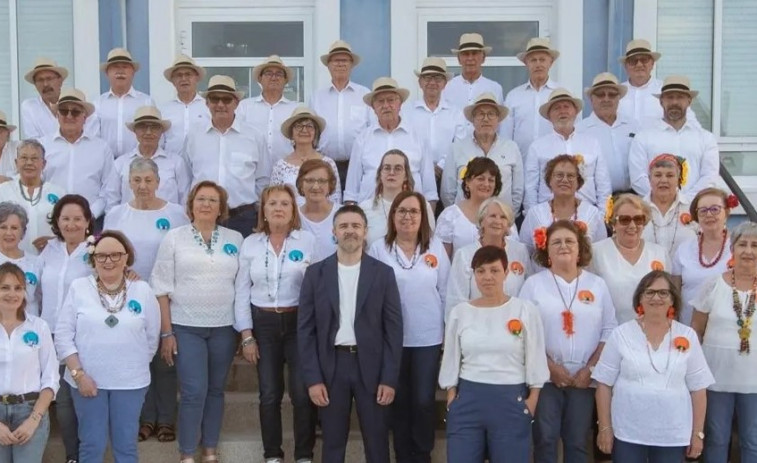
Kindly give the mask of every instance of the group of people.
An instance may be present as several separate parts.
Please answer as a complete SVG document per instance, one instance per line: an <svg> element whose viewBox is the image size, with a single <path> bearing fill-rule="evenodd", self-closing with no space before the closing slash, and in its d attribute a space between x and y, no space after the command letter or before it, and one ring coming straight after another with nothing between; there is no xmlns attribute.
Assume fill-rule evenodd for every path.
<svg viewBox="0 0 757 463"><path fill-rule="evenodd" d="M388 463L390 433L397 462L430 462L435 440L437 385L447 391L447 459L453 462L556 461L561 440L565 462L588 462L587 438L596 422L596 445L616 462L672 462L688 457L727 462L733 415L737 415L742 461L757 460L757 433L749 425L757 416L750 346L757 285L757 225L746 223L729 232L726 225L735 200L714 186L718 162L716 139L699 125L690 107L697 94L682 75L656 80L650 74L659 56L645 40L632 40L622 58L629 81L602 72L585 91L594 112L577 122L584 103L548 77L558 53L545 38L532 38L518 57L529 71L529 81L507 93L481 73L489 48L478 33L463 34L455 50L462 73L452 78L442 58L428 57L416 73L423 97L415 101L390 77L377 78L370 90L349 79L360 58L345 41L336 41L320 59L332 75L331 85L315 93L307 107L282 96L293 72L275 55L251 70L261 96L246 98L229 76L211 76L205 93L196 90L206 71L182 54L163 73L176 87L176 98L160 107L131 85L139 66L125 49L113 49L102 67L112 87L92 105L80 90L61 88L68 71L44 57L25 76L40 94L22 103L23 141L8 141L15 127L0 115L0 320L6 335L0 338L9 372L0 384L0 456L13 463L41 461L49 430L48 408L54 399L68 463L101 462L109 441L116 463L138 462L137 440L178 441L181 463L217 462L227 377L236 353L258 368L260 430L266 463L284 462L281 406L286 382L293 407L294 460L312 462L318 422L322 432L323 462L344 462L353 400L356 405L368 463Z"/></svg>

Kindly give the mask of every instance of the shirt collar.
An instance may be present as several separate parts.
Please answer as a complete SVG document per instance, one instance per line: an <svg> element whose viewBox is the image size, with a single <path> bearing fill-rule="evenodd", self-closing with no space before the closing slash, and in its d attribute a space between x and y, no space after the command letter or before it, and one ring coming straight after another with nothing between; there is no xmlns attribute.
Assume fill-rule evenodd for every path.
<svg viewBox="0 0 757 463"><path fill-rule="evenodd" d="M236 131L234 132L241 133L240 127L241 123L242 123L239 116L235 116L234 120L228 130L224 134L231 130ZM206 125L206 133L211 131L215 131L221 133L213 124L212 117L208 119Z"/></svg>
<svg viewBox="0 0 757 463"><path fill-rule="evenodd" d="M609 125L598 117L594 111L585 119L586 126L608 126L613 128L630 123L622 114L618 113L615 121L612 125Z"/></svg>
<svg viewBox="0 0 757 463"><path fill-rule="evenodd" d="M142 157L138 150L138 147L136 147L126 155L130 158L128 159L133 159L137 157ZM152 157L151 160L152 158L161 157L167 157L166 153L162 148L158 147L157 151L155 153Z"/></svg>
<svg viewBox="0 0 757 463"><path fill-rule="evenodd" d="M418 99L414 100L413 104L414 108L422 108L431 113L437 112L431 110L427 105L422 97ZM451 106L446 99L442 97L439 102L437 107L437 111L445 110L451 108Z"/></svg>
<svg viewBox="0 0 757 463"><path fill-rule="evenodd" d="M253 98L253 101L256 102L265 104L271 106L275 106L282 103L286 103L290 102L282 93L282 97L277 102L272 105L270 105L267 101L263 99L262 94L259 95Z"/></svg>
<svg viewBox="0 0 757 463"><path fill-rule="evenodd" d="M54 135L53 140L57 140L59 139L64 141L68 144L67 138L63 137L60 131L60 129L59 128L57 132L56 130L55 137ZM90 137L86 134L86 130L84 130L81 136L73 143L75 144L84 139L89 139Z"/></svg>
<svg viewBox="0 0 757 463"><path fill-rule="evenodd" d="M259 242L263 243L264 242L268 239L268 235L264 232L260 232L253 235L255 239ZM299 240L301 235L300 230L296 229L289 231L289 235L288 238L290 238L294 240Z"/></svg>
<svg viewBox="0 0 757 463"><path fill-rule="evenodd" d="M410 132L408 128L409 122L408 118L400 116L400 122L393 132L388 132L382 127L378 121L374 122L373 132L380 131L386 133L393 133L399 130L409 133Z"/></svg>
<svg viewBox="0 0 757 463"><path fill-rule="evenodd" d="M668 123L663 119L659 119L659 126L662 130L666 131L681 132L687 129L694 130L692 129L697 129L697 126L692 123L688 117L681 129L677 131L673 126Z"/></svg>
<svg viewBox="0 0 757 463"><path fill-rule="evenodd" d="M561 134L555 131L553 127L552 131L552 135L562 141L566 141L570 140L575 136L577 132L576 128L574 123L574 128L572 132L568 137L567 139Z"/></svg>
<svg viewBox="0 0 757 463"><path fill-rule="evenodd" d="M353 81L350 80L344 88L342 91L338 90L333 83L334 82L330 82L329 87L329 91L332 91L338 93L348 90L355 91L354 85Z"/></svg>
<svg viewBox="0 0 757 463"><path fill-rule="evenodd" d="M557 88L557 84L550 78L552 77L548 77L548 79L544 85L543 87L549 89L555 89ZM526 82L526 89L535 89L532 85L530 79Z"/></svg>
<svg viewBox="0 0 757 463"><path fill-rule="evenodd" d="M190 105L194 104L196 102L200 101L204 103L205 99L204 98L200 96L199 92L196 92L196 93L193 99L189 104ZM173 100L173 101L178 103L182 105L185 105L185 103L179 99L178 95L176 95Z"/></svg>
<svg viewBox="0 0 757 463"><path fill-rule="evenodd" d="M124 96L137 97L137 95L136 91L132 85L129 90ZM118 96L113 93L112 89L109 89L107 93L107 97L110 98L110 97L119 98Z"/></svg>
<svg viewBox="0 0 757 463"><path fill-rule="evenodd" d="M670 206L669 211L674 209L679 205L684 206L688 206L687 202L683 201L679 189L676 193L674 200ZM657 207L651 200L651 192L644 195L643 199L648 205L656 210L662 214Z"/></svg>

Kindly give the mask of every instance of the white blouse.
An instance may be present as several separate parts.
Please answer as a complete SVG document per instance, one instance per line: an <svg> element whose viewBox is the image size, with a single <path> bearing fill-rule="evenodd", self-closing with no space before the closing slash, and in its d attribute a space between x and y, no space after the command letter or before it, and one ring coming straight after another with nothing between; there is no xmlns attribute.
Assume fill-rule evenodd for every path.
<svg viewBox="0 0 757 463"><path fill-rule="evenodd" d="M170 229L188 224L189 220L185 213L184 208L176 204L167 202L164 206L156 210L139 210L127 203L116 206L107 213L104 222L104 229L110 229L122 231L131 242L135 250L135 259L132 269L143 279L149 279L152 271L160 244L163 239Z"/></svg>
<svg viewBox="0 0 757 463"><path fill-rule="evenodd" d="M740 354L740 338L738 332L737 318L733 306L732 287L719 275L701 285L698 295L690 302L697 311L707 314L708 319L703 339L702 348L716 382L708 388L713 391L752 394L757 393L757 378L754 373L757 369L757 332L753 326L749 338L750 354ZM747 310L748 291L737 291L743 312Z"/></svg>
<svg viewBox="0 0 757 463"><path fill-rule="evenodd" d="M611 412L612 426L615 437L623 441L635 444L668 447L689 446L693 424L691 392L706 388L714 382L695 332L691 328L674 321L670 332L666 335L657 350L653 350L638 322L633 320L622 324L610 335L592 375L594 380L612 387ZM677 350L673 345L674 339L680 337L686 338L690 347L684 351Z"/></svg>
<svg viewBox="0 0 757 463"><path fill-rule="evenodd" d="M0 369L3 373L0 377L0 394L22 394L41 391L49 387L55 395L59 388L59 364L57 360L51 332L47 324L42 319L27 313L26 320L14 329L9 336L4 329L0 337Z"/></svg>
<svg viewBox="0 0 757 463"><path fill-rule="evenodd" d="M475 277L471 265L472 259L476 251L481 248L481 241L477 240L472 243L456 250L452 262L447 287L445 315L448 315L451 309L462 302L466 302L482 296L475 282ZM507 236L505 248L508 260L508 272L504 285L504 290L507 295L518 296L525 279L533 272L528 252L525 245L512 238Z"/></svg>
<svg viewBox="0 0 757 463"><path fill-rule="evenodd" d="M575 375L581 368L585 367L600 343L605 342L617 325L613 303L608 288L602 278L585 270L570 283L546 269L529 278L522 288L520 297L533 303L539 310L544 325L547 356L567 369L571 375ZM563 329L563 313L568 307L572 313L574 335L568 336Z"/></svg>
<svg viewBox="0 0 757 463"><path fill-rule="evenodd" d="M63 188L48 182L43 182L41 189L35 189L29 196L28 189L24 187L23 195L19 185L19 175L14 175L11 180L0 184L0 202L9 201L17 204L24 208L28 217L27 230L19 245L24 252L34 255L40 254L32 242L40 236L54 236L51 229L48 219L51 215L54 204L66 193ZM32 198L31 201L25 198Z"/></svg>
<svg viewBox="0 0 757 463"><path fill-rule="evenodd" d="M634 319L637 315L633 305L633 295L641 279L651 271L657 269L669 271L671 267L666 249L659 245L651 242L642 240L643 249L640 256L635 264L630 263L620 253L612 238L608 238L593 244L593 253L590 270L604 280L610 292L615 310L616 319L619 324Z"/></svg>
<svg viewBox="0 0 757 463"><path fill-rule="evenodd" d="M438 218L435 236L444 243L453 245L453 250L459 249L478 240L479 236L478 226L467 218L457 204L455 204L444 209Z"/></svg>
<svg viewBox="0 0 757 463"><path fill-rule="evenodd" d="M426 252L421 254L418 246L413 257L409 258L394 244L389 249L383 240L376 241L371 245L368 254L393 268L399 291L401 304L404 336L403 347L419 347L441 345L444 333L444 310L447 280L450 267L450 263L443 245L437 239L432 239Z"/></svg>
<svg viewBox="0 0 757 463"><path fill-rule="evenodd" d="M253 325L251 309L250 305L269 308L298 306L301 284L307 267L312 263L316 245L315 238L311 233L301 230L292 230L284 242L281 250L277 256L267 234L260 232L250 235L244 240L239 257L239 270L235 283L235 299L234 303L236 324L239 330L251 329Z"/></svg>
<svg viewBox="0 0 757 463"><path fill-rule="evenodd" d="M382 197L374 204L375 195L359 203L359 207L366 213L368 229L365 242L369 245L375 241L385 237L388 231L388 215L393 201L386 200ZM436 227L436 222L434 212L430 205L427 201L427 214L432 232Z"/></svg>
<svg viewBox="0 0 757 463"><path fill-rule="evenodd" d="M540 227L548 227L554 222L550 204L549 202L543 202L532 207L528 211L520 228L520 241L527 246L530 253L534 252L533 234L534 230ZM576 221L583 222L587 227L587 231L586 235L591 242L596 242L601 240L607 238L607 231L602 214L597 208L587 201L581 201L577 209L575 217Z"/></svg>
<svg viewBox="0 0 757 463"><path fill-rule="evenodd" d="M693 310L692 302L698 294L703 284L715 277L719 276L727 270L727 264L732 256L729 242L726 242L721 258L713 267L705 268L699 262L698 238L694 237L681 244L675 252L672 262L672 274L681 277L683 306L678 319L683 323L690 326Z"/></svg>
<svg viewBox="0 0 757 463"><path fill-rule="evenodd" d="M280 159L274 164L271 175L270 185L276 185L285 184L291 187L296 196L297 203L300 207L305 203L305 198L297 190L296 181L298 177L301 166L291 164L284 159ZM335 192L327 199L337 204L341 203L341 183L337 167L334 161L330 157L322 156L321 160L329 164L336 178Z"/></svg>
<svg viewBox="0 0 757 463"><path fill-rule="evenodd" d="M88 243L84 240L70 255L67 251L65 241L54 239L49 241L39 257L40 261L40 270L38 275L43 296L42 300L41 315L54 332L56 325L58 314L72 282L76 279L91 275L93 270L88 261L87 247Z"/></svg>
<svg viewBox="0 0 757 463"><path fill-rule="evenodd" d="M36 316L40 316L39 300L41 296L40 281L40 260L38 256L26 254L20 258L16 259L11 259L0 252L0 264L10 262L20 267L25 274L26 280L26 312Z"/></svg>
<svg viewBox="0 0 757 463"><path fill-rule="evenodd" d="M75 280L71 285L61 311L55 331L55 346L58 353L58 359L62 361L73 354L78 354L82 367L94 381L99 389L122 390L138 389L150 385L150 364L158 346L160 327L160 311L156 297L149 285L143 281L127 281L126 294L126 303L120 311L112 314L107 311L100 299L94 275ZM67 369L64 378L73 388L78 387ZM105 320L114 318L118 321L108 324ZM110 304L115 302L111 297L105 296Z"/></svg>
<svg viewBox="0 0 757 463"><path fill-rule="evenodd" d="M503 385L526 383L529 387L540 388L550 377L545 350L544 332L538 309L529 302L512 296L505 304L497 307L476 307L466 302L455 306L450 313L445 329L444 348L439 376L439 386L444 389L456 387L460 378L474 382ZM519 321L522 329L518 335L507 327L512 322Z"/></svg>
<svg viewBox="0 0 757 463"><path fill-rule="evenodd" d="M318 262L335 253L337 248L333 232L333 219L336 212L339 208L340 204L334 203L331 210L327 216L319 222L312 221L305 216L300 210L300 218L302 229L311 233L315 238L315 248L312 263Z"/></svg>
<svg viewBox="0 0 757 463"><path fill-rule="evenodd" d="M675 253L680 244L697 235L698 224L692 220L689 211L689 203L682 198L677 194L676 198L665 214L662 214L658 208L652 201L648 194L644 199L651 208L651 219L643 231L642 238L646 241L657 243L664 247L672 260Z"/></svg>
<svg viewBox="0 0 757 463"><path fill-rule="evenodd" d="M216 227L217 239L212 238L210 252L204 243L200 243L193 232L194 226L190 224L169 230L160 245L151 276L150 283L157 296L168 296L170 300L171 319L173 324L195 327L218 327L236 325L234 311L235 281L238 268L238 257L243 239L241 234L233 230L220 226Z"/></svg>

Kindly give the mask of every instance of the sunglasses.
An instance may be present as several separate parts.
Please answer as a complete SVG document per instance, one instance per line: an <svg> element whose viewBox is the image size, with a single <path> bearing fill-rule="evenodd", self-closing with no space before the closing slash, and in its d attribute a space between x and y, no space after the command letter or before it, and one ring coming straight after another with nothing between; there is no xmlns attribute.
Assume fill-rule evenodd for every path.
<svg viewBox="0 0 757 463"><path fill-rule="evenodd" d="M70 115L74 118L76 118L80 116L80 115L84 113L84 111L77 109L59 108L58 111L59 115L64 116L62 117L67 117Z"/></svg>
<svg viewBox="0 0 757 463"><path fill-rule="evenodd" d="M231 104L234 99L232 96L228 96L224 95L225 96L215 95L211 95L207 96L208 101L213 104L217 104L220 102L224 104L225 105L227 105Z"/></svg>
<svg viewBox="0 0 757 463"><path fill-rule="evenodd" d="M616 223L622 226L628 226L632 222L637 226L641 227L645 225L646 221L646 217L643 215L636 215L632 216L626 215L620 215L615 218Z"/></svg>

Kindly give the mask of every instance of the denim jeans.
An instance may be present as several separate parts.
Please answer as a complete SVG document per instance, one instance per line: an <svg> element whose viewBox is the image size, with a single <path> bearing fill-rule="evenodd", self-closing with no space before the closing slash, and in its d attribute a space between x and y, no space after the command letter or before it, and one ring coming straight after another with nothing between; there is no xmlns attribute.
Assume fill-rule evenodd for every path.
<svg viewBox="0 0 757 463"><path fill-rule="evenodd" d="M28 442L22 445L0 446L0 462L5 463L40 463L47 443L50 427L49 414L45 413L35 432ZM16 429L28 418L32 411L35 401L12 405L0 405L0 421L12 431Z"/></svg>
<svg viewBox="0 0 757 463"><path fill-rule="evenodd" d="M178 388L176 370L175 366L170 366L163 360L159 350L154 357L150 365L151 379L151 383L148 389L142 409L141 414L141 421L147 423L153 423L174 425L177 407L177 390Z"/></svg>
<svg viewBox="0 0 757 463"><path fill-rule="evenodd" d="M178 439L179 449L182 454L194 455L199 442L204 448L214 448L218 445L224 410L224 391L228 375L237 346L237 332L230 326L208 328L173 325L177 344L176 368L179 384L180 396L178 418Z"/></svg>
<svg viewBox="0 0 757 463"><path fill-rule="evenodd" d="M591 427L593 413L595 389L591 388L582 389L570 387L564 388L558 388L550 382L544 384L540 393L535 417L534 432L534 463L558 463L558 441L562 439L564 458L564 463L587 463L589 459L587 441Z"/></svg>
<svg viewBox="0 0 757 463"><path fill-rule="evenodd" d="M75 410L72 396L71 387L64 379L65 365L60 365L60 387L55 398L55 404L56 418L63 442L67 460L78 460L79 452L78 419Z"/></svg>
<svg viewBox="0 0 757 463"><path fill-rule="evenodd" d="M260 359L257 366L259 378L260 396L259 410L264 451L264 458L283 458L281 406L284 389L284 367L286 363L288 373L288 391L293 407L293 420L295 448L295 459L312 459L315 440L316 411L300 374L297 347L297 312L277 313L253 310L254 330L260 353Z"/></svg>
<svg viewBox="0 0 757 463"><path fill-rule="evenodd" d="M731 440L731 434L734 414L735 412L738 428L739 444L742 463L757 463L757 394L719 392L707 390L707 406L705 426L705 431L706 438L703 451L703 460L708 463L726 463L728 459L728 451Z"/></svg>
<svg viewBox="0 0 757 463"><path fill-rule="evenodd" d="M138 463L137 435L139 426L139 415L147 387L136 389L115 390L109 389L98 389L96 397L85 397L80 394L77 388L72 388L72 394L79 424L79 436L80 440L79 463L99 463L103 462L109 438L115 463Z"/></svg>
<svg viewBox="0 0 757 463"><path fill-rule="evenodd" d="M612 458L613 463L680 463L684 461L685 447L666 447L650 446L625 442L614 438Z"/></svg>

